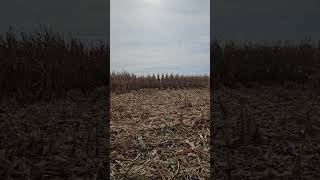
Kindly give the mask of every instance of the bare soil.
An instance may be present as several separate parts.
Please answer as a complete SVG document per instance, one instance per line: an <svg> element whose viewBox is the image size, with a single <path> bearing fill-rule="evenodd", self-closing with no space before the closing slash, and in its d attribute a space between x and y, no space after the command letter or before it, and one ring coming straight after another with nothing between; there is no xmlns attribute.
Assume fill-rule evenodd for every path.
<svg viewBox="0 0 320 180"><path fill-rule="evenodd" d="M119 95L111 94L111 179L209 179L209 139L210 135L209 120L209 89L177 90L156 90L146 89Z"/></svg>

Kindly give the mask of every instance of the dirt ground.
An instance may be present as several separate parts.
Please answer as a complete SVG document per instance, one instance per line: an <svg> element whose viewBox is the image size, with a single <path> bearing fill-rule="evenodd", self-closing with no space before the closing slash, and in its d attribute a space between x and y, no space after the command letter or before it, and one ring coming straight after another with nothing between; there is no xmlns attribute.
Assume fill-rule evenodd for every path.
<svg viewBox="0 0 320 180"><path fill-rule="evenodd" d="M214 137L212 138L214 146L213 152L214 166L213 165L214 179L320 179L320 97L313 91L305 89L287 89L276 87L264 87L259 89L240 89L234 90L226 88L214 91L213 101Z"/></svg>
<svg viewBox="0 0 320 180"><path fill-rule="evenodd" d="M305 89L286 89L278 87L264 87L260 88L229 89L227 88L215 90L213 94L212 118L214 122L213 137L213 179L300 179L320 179L320 98L316 91ZM199 89L191 90L143 90L111 96L111 120L110 124L111 136L111 179L209 179L210 140L209 113L210 109L209 90ZM106 161L96 157L96 125L97 119L106 119L106 105L105 94L100 90L86 97L73 93L69 98L53 103L38 103L22 107L12 102L0 106L0 179L67 179L93 179L108 176L103 174L102 165Z"/></svg>
<svg viewBox="0 0 320 180"><path fill-rule="evenodd" d="M209 89L179 90L155 90L147 89L118 95L112 94L111 99L111 179L209 179L209 147L210 128L209 125Z"/></svg>
<svg viewBox="0 0 320 180"><path fill-rule="evenodd" d="M100 179L107 177L104 167L106 160L103 156L99 157L96 154L97 141L96 140L97 120L106 119L106 95L103 88L98 89L87 96L84 96L76 91L70 92L68 98L59 100L54 103L37 103L30 105L21 106L13 100L0 106L0 179L20 180L33 179L31 180L53 179L57 180L62 179L74 179L81 180ZM100 142L99 148L106 142Z"/></svg>

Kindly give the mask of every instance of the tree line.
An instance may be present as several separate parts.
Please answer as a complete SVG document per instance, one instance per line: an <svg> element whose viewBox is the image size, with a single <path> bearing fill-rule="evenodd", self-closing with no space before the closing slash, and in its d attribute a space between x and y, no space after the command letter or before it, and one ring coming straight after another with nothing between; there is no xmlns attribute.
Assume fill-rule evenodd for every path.
<svg viewBox="0 0 320 180"><path fill-rule="evenodd" d="M128 91L148 88L167 89L196 88L205 88L209 87L209 76L205 75L184 75L163 73L161 74L155 74L144 76L138 76L134 74L126 72L122 72L118 73L113 72L111 75L111 92L120 93L128 92Z"/></svg>

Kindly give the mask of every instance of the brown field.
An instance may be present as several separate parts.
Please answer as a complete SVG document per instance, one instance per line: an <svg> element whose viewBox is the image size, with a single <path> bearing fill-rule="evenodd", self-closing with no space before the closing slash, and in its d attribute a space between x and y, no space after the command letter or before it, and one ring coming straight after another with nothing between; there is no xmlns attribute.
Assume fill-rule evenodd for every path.
<svg viewBox="0 0 320 180"><path fill-rule="evenodd" d="M209 138L210 134L209 121L209 88L205 89L171 90L144 89L123 94L111 94L111 179L209 179Z"/></svg>
<svg viewBox="0 0 320 180"><path fill-rule="evenodd" d="M73 91L68 93L68 98L61 99L53 103L47 103L39 102L25 106L21 106L13 100L8 104L0 104L0 179L20 180L33 179L31 180L46 179L54 179L58 180L67 179L103 179L107 174L102 164L106 163L102 154L107 154L101 150L106 147L106 141L100 138L97 125L102 124L98 121L106 119L106 112L105 108L106 100L106 95L103 87L91 92L87 97L83 95L78 91Z"/></svg>
<svg viewBox="0 0 320 180"><path fill-rule="evenodd" d="M264 179L320 179L320 139L319 135L320 131L320 97L313 91L300 88L292 89L268 86L270 87L236 89L224 88L216 90L213 97L214 105L213 107L215 128L213 134L214 147L213 151L214 165L214 179Z"/></svg>

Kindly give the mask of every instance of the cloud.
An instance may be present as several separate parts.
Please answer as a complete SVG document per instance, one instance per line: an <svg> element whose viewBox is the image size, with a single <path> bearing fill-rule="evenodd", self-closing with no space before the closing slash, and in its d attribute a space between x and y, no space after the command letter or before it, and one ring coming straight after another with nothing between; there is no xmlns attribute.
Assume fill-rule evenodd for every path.
<svg viewBox="0 0 320 180"><path fill-rule="evenodd" d="M209 53L205 51L206 52L195 52L186 48L180 48L176 47L174 48L170 47L156 46L152 46L136 47L132 46L113 48L111 43L111 60L114 65L118 64L119 65L125 64L129 66L146 65L151 65L160 64L164 65L167 64L174 64L182 66L187 65L194 65L194 63L207 64L209 60Z"/></svg>
<svg viewBox="0 0 320 180"><path fill-rule="evenodd" d="M123 69L137 73L165 72L192 73L204 73L209 72L209 68L210 22L209 0L200 0L196 3L192 0L177 0L173 1L165 0L161 0L158 6L150 6L144 3L140 0L111 0L111 67L114 71Z"/></svg>

